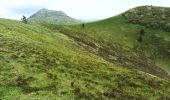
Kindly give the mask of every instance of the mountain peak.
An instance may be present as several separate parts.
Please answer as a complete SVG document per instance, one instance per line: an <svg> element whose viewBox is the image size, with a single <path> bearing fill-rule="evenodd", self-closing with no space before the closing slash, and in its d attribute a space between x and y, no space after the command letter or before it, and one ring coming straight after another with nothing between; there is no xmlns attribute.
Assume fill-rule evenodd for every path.
<svg viewBox="0 0 170 100"><path fill-rule="evenodd" d="M65 12L60 11L52 10L45 8L43 8L38 11L38 12L42 11L53 12L63 13Z"/></svg>
<svg viewBox="0 0 170 100"><path fill-rule="evenodd" d="M38 12L37 12L28 18L29 21L43 22L57 24L76 24L82 22L78 20L70 17L68 15L61 11L50 10L45 8L40 9Z"/></svg>
<svg viewBox="0 0 170 100"><path fill-rule="evenodd" d="M46 8L42 8L42 9L39 10L41 11L43 11L50 10Z"/></svg>

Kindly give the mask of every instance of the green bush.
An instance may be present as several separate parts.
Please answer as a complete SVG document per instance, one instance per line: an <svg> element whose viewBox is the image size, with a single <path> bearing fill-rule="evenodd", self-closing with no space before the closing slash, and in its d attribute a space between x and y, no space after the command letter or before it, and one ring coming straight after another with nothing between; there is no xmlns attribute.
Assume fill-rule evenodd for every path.
<svg viewBox="0 0 170 100"><path fill-rule="evenodd" d="M166 31L170 31L170 23L167 23L164 28L165 28Z"/></svg>

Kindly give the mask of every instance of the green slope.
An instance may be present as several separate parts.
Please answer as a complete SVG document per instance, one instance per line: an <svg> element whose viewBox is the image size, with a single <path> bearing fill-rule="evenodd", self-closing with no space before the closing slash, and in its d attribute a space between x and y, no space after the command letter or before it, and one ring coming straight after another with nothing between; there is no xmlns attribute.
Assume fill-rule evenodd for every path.
<svg viewBox="0 0 170 100"><path fill-rule="evenodd" d="M124 68L119 65L114 64L104 59L100 56L88 50L95 50L91 48L92 44L88 44L88 40L90 41L92 39L82 35L87 41L82 40L82 42L76 41L80 38L74 38L67 34L59 32L62 30L69 27L62 28L58 31L55 27L48 26L48 28L37 24L24 24L20 22L10 20L0 19L0 86L0 99L10 100L15 99L37 99L41 100L52 99L78 99L82 98L87 99L109 99L113 98L118 99L159 99L163 98L165 99L169 99L170 87L170 82L168 81L149 74L147 74L137 70L135 71Z"/></svg>
<svg viewBox="0 0 170 100"><path fill-rule="evenodd" d="M143 26L126 23L126 21L124 17L120 15L120 16L113 17L108 19L96 22L90 23L85 24L85 25L84 29L80 23L80 25L76 25L61 27L62 26L48 25L50 26L45 25L45 26L50 27L55 30L56 29L79 42L87 45L89 45L84 47L88 50L88 51L93 53L112 63L116 63L118 65L124 66L132 69L136 69L141 70L148 73L153 74L160 77L169 77L166 72L159 68L159 67L163 68L168 72L170 71L168 70L169 64L168 56L166 51L169 43L166 39L164 40L160 40L159 42L159 37L156 36L160 36L160 38L168 38L169 35L165 32L161 30L157 30L149 28L146 28L145 31L144 41L140 44L137 40L139 36L140 29L144 27ZM154 44L156 40L158 44ZM165 64L160 64L162 63L167 63ZM166 59L168 60L163 60Z"/></svg>
<svg viewBox="0 0 170 100"><path fill-rule="evenodd" d="M145 59L151 60L151 63L162 68L169 73L170 73L170 51L169 53L170 47L170 35L168 31L167 33L167 27L166 24L168 24L169 13L166 12L170 10L169 8L157 7L152 7L151 11L149 10L150 11L147 10L149 6L141 6L143 7L138 7L130 10L120 15L114 17L99 21L90 23L86 23L84 28L80 25L76 25L68 27L71 29L66 28L61 30L61 27L57 28L60 30L66 33L72 32L72 34L76 35L83 40L83 39L82 35L90 38L90 40L89 41L93 43L94 41L103 47L103 44L108 46L113 49L112 46L118 45L123 49L127 50L129 52L135 52L139 55L145 56ZM143 37L143 41L140 43L137 41L140 35L140 29L144 29L145 34ZM166 28L162 28L162 24L157 22L163 22L161 21L166 21L163 26L166 27ZM165 16L167 16L163 19L161 19L160 14L160 13ZM148 16L149 11L150 12L154 13L154 18L153 15ZM108 59L110 57L108 56L104 58ZM135 59L136 57L131 56ZM156 23L157 27L153 25L155 25ZM159 12L162 11L164 12ZM101 47L96 47L99 48ZM114 54L109 54L112 55ZM133 59L132 62L134 61Z"/></svg>

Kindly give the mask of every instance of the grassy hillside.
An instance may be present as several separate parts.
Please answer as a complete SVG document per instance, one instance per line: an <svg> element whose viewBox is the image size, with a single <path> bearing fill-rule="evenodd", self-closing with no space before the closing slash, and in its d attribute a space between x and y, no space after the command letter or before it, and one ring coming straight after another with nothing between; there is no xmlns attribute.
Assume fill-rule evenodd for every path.
<svg viewBox="0 0 170 100"><path fill-rule="evenodd" d="M160 70L160 73L164 79L160 78L153 75L137 70L131 70L126 68L122 65L118 64L117 65L118 61L112 62L107 58L109 51L105 51L106 49L100 48L100 55L97 55L98 51L95 47L105 46L111 50L110 45L106 45L105 43L116 43L115 37L111 38L112 34L104 33L107 29L103 24L106 21L110 25L112 25L110 21L105 20L100 22L92 23L85 25L85 29L82 29L81 26L62 26L49 25L43 26L36 24L26 24L19 22L10 20L0 19L0 88L0 99L10 100L15 99L39 99L37 100L57 99L109 99L113 98L118 99L169 99L170 87L170 82L166 79L168 78L164 72ZM120 48L118 44L114 44L113 47L119 49L120 53L126 54L130 54L125 50L134 46L130 42L125 45L129 48ZM119 59L120 62L124 60L123 56L125 58L130 55L123 55L121 59ZM117 58L111 55L110 54L110 58L117 60ZM121 17L117 18L109 20L120 20L121 22ZM135 27L136 31L139 26L138 26L131 25L130 27ZM119 26L110 26L109 29L115 28ZM76 32L81 32L77 34L72 35L70 34ZM119 38L119 34L115 36ZM131 39L135 39L135 36L131 38ZM105 53L106 57L102 57ZM57 30L58 27L61 30ZM124 41L119 43L125 43ZM66 31L71 31L67 33ZM101 37L103 33L103 38ZM87 35L82 34L86 33ZM126 51L125 53L122 51Z"/></svg>
<svg viewBox="0 0 170 100"><path fill-rule="evenodd" d="M62 25L61 24L67 25L70 24L77 24L82 22L78 20L70 17L63 12L61 11L56 11L50 10L43 8L45 9L42 9L37 12L28 18L28 21L35 22L42 22L56 24Z"/></svg>
<svg viewBox="0 0 170 100"><path fill-rule="evenodd" d="M159 11L163 9L165 9L165 10L163 14L164 16L168 16L163 21L168 20L169 17L168 13L165 13L170 8L156 7L152 7L151 11L153 14L154 12L157 17L153 17L153 15L148 16L146 15L150 12L147 13L148 6L144 6L142 7L138 7L133 9L126 12L121 15L103 20L95 22L85 24L85 26L83 29L82 25L74 25L69 27L70 29L66 28L62 30L61 29L61 27L57 28L60 30L66 32L64 33L72 32L72 34L80 36L78 37L83 39L82 34L84 37L84 35L90 38L90 40L89 41L93 43L94 41L100 44L108 44L106 45L112 48L116 44L120 46L122 48L129 51L130 52L135 52L138 54L144 55L147 59L151 60L153 64L158 66L162 68L168 72L169 74L170 70L170 50L170 35L168 31L167 33L167 29L161 28L161 24L156 22L157 21L161 22L163 20L161 19L157 19L155 18L160 18L158 12ZM142 36L142 42L138 42L137 40L138 40L140 36L140 32L143 28L144 32L144 36ZM159 27L149 27L145 25L147 25L154 24L152 23L157 23ZM139 16L139 14L144 17ZM108 56L105 58L109 58ZM142 22L140 21L145 20Z"/></svg>
<svg viewBox="0 0 170 100"><path fill-rule="evenodd" d="M138 42L137 40L139 37L141 28L142 30L143 26L127 23L124 17L122 15L110 18L96 22L90 23L85 24L85 25L84 29L81 24L79 25L65 26L65 27L50 25L51 29L56 29L60 30L60 32L64 33L68 36L73 38L77 41L88 45L88 48L87 46L85 47L87 50L100 56L106 60L113 63L117 63L119 65L134 69L138 69L146 72L152 74L156 75L160 77L165 77L168 75L158 67L165 69L168 73L170 68L169 67L170 63L169 59L170 55L168 51L169 49L169 33L162 30L157 29L157 30L150 28L145 28L145 33L144 37L143 38L143 42Z"/></svg>

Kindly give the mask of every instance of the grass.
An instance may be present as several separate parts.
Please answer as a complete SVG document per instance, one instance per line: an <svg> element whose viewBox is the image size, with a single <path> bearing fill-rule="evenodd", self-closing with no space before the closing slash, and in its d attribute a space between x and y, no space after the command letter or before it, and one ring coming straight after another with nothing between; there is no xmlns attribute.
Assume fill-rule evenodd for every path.
<svg viewBox="0 0 170 100"><path fill-rule="evenodd" d="M68 26L42 25L34 23L30 24L25 24L17 21L0 19L0 90L0 99L10 100L13 99L38 99L38 100L55 99L109 99L169 99L170 87L170 82L165 78L161 78L154 75L151 75L139 70L134 70L131 68L124 67L124 65L129 64L128 60L124 60L125 56L132 58L129 55L134 53L129 51L133 48L137 35L136 33L141 26L137 25L123 23L123 18L118 16L118 17L94 23L90 23L86 24L84 29L79 25ZM134 67L139 65L137 64L129 65ZM116 56L122 54L121 59ZM139 57L137 61L144 61ZM108 48L115 48L115 51L111 49ZM112 62L114 58L117 61ZM122 48L119 46L124 45Z"/></svg>
<svg viewBox="0 0 170 100"><path fill-rule="evenodd" d="M159 66L162 66L163 69L168 71L170 74L170 69L169 65L170 67L170 63L169 59L160 60L159 58L157 62L156 60L156 64Z"/></svg>

